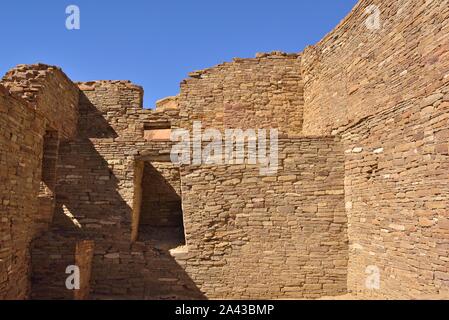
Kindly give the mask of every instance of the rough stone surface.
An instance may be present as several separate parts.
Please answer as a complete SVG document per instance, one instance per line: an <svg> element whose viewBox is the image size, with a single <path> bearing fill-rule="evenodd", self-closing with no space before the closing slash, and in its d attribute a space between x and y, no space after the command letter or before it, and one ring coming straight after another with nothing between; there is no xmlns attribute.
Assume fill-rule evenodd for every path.
<svg viewBox="0 0 449 320"><path fill-rule="evenodd" d="M182 170L182 190L187 244L190 257L186 259L177 259L194 281L212 298L246 299L251 298L316 298L325 295L338 295L346 292L347 246L343 183L343 151L341 145L332 138L310 139L305 138L294 140L281 140L279 146L281 161L278 175L273 177L260 176L257 166L245 165L187 167Z"/></svg>
<svg viewBox="0 0 449 320"><path fill-rule="evenodd" d="M381 30L368 30L366 8L375 1L361 0L347 18L319 43L298 54L260 53L253 59L240 59L191 74L189 79L182 81L180 95L159 101L155 110L142 109L143 88L126 81L99 81L74 84L59 68L43 65L20 65L6 74L0 86L0 299L107 299L304 298L352 297L360 299L445 298L449 290L449 193L447 177L449 166L449 24L448 1L380 1ZM178 128L191 129L195 121L201 121L204 129L279 129L279 169L274 175L262 176L258 167L247 163L235 165L175 165L170 162L170 132ZM81 290L73 291L65 289L66 267L74 264L80 266ZM371 288L366 284L372 270L379 270L379 288Z"/></svg>
<svg viewBox="0 0 449 320"><path fill-rule="evenodd" d="M181 90L178 100L181 120L180 126L187 129L193 121L201 121L204 127L209 128L223 129L228 128L249 129L275 128L285 135L298 135L302 130L303 100L303 83L300 66L300 55L289 55L277 53L271 53L259 58L251 59L237 59L233 62L227 63L191 74L191 78L184 81L181 85Z"/></svg>
<svg viewBox="0 0 449 320"><path fill-rule="evenodd" d="M446 180L448 164L448 105L444 99L448 92L449 48L449 10L447 1L360 1L353 11L339 26L317 45L307 48L302 56L305 101L303 134L321 135L331 133L341 135L345 150L345 202L351 204L347 210L350 247L348 277L348 290L355 295L382 298L409 298L448 292L449 284L445 276L449 272L448 255L447 210L449 206ZM364 22L367 17L365 10L371 3L379 6L382 26L380 30L367 30ZM365 284L368 266L376 266L380 272L380 290L368 290Z"/></svg>

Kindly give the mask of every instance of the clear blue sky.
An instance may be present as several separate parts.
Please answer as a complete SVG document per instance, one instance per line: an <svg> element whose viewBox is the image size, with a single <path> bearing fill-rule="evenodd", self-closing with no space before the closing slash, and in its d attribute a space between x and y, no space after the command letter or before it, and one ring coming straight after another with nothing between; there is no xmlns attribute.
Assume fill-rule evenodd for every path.
<svg viewBox="0 0 449 320"><path fill-rule="evenodd" d="M126 1L108 0L38 0L3 1L0 13L0 25L2 32L2 47L0 51L0 71L2 75L16 64L41 62L60 66L74 81L103 80L130 80L145 87L145 107L153 107L156 100L178 93L180 82L192 71L213 66L236 57L254 57L256 52L268 52L276 50L291 52L299 52L306 46L317 42L337 25L351 10L357 0L202 0L130 0ZM65 10L70 3L79 6L81 13L81 29L69 31L65 26L66 15Z"/></svg>

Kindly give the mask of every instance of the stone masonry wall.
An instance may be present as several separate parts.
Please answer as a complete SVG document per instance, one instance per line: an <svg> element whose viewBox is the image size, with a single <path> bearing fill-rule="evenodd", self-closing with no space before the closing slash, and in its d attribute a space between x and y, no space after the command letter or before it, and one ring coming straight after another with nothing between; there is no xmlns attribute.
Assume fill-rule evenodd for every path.
<svg viewBox="0 0 449 320"><path fill-rule="evenodd" d="M53 233L48 233L32 242L32 281L31 299L38 300L81 300L89 298L90 290L90 282L93 252L94 245L92 241L85 241L81 239L73 238ZM66 286L67 279L70 275L74 275L73 269L69 269L69 274L66 269L70 266L79 266L80 289L76 290L69 290ZM70 283L74 284L72 280Z"/></svg>
<svg viewBox="0 0 449 320"><path fill-rule="evenodd" d="M171 147L169 142L151 142L144 138L145 124L164 120L180 126L176 119L177 109L161 112L141 109L141 89L129 83L121 82L99 82L79 84L84 94L81 99L78 138L61 144L58 171L57 200L59 211L54 223L55 230L64 230L64 234L81 232L84 237L96 240L92 269L92 297L115 296L134 298L269 297L319 296L344 293L346 284L345 270L347 263L346 220L344 216L342 163L343 151L334 139L311 139L300 142L286 142L282 149L285 155L279 177L267 177L264 191L273 197L265 204L260 202L253 204L253 199L264 197L242 192L231 183L224 195L244 194L245 198L234 202L240 205L249 224L243 221L241 225L228 227L228 203L224 204L224 214L215 210L203 212L198 208L211 206L210 201L222 194L212 180L193 181L187 172L181 171L182 188L194 182L192 189L201 188L205 182L210 184L210 193L204 192L205 198L198 199L196 194L190 191L183 195L184 225L187 229L188 252L170 254L167 250L156 249L151 239L131 244L132 214L136 193L135 179L136 161L148 161L159 167L160 157L167 157ZM221 184L222 180L234 181L238 178L248 177L245 187L257 186L259 171L253 168L244 173L237 167L216 168L221 174L215 183ZM280 262L269 256L248 256L249 252L263 249L266 232L253 226L262 223L278 225L278 230L272 234L273 240L265 251L275 251L274 243L286 249L277 252ZM280 271L272 276L264 274L265 286L258 283L243 286L244 270L248 271L249 276L255 278L256 262L265 258L265 269L268 265ZM223 234L217 233L217 248L210 251L209 230L222 230ZM198 225L198 217L210 214L207 225ZM232 232L241 233L242 237L231 243ZM278 196L285 191L291 191L288 199ZM76 219L83 229L78 231L73 223ZM240 269L242 273L237 279L231 274ZM225 249L230 251L229 257L222 256ZM262 212L266 212L266 221L259 217ZM240 265L238 260L247 262L249 267ZM319 253L326 253L325 261ZM248 178L257 171L254 179ZM234 216L237 207L230 211ZM297 148L300 155L294 155ZM282 239L274 240L280 234Z"/></svg>
<svg viewBox="0 0 449 320"><path fill-rule="evenodd" d="M29 290L29 284L28 277L30 273L28 245L38 228L35 222L37 214L41 158L45 120L35 112L29 104L21 98L12 95L0 84L0 186L0 248L0 299L23 299L27 297Z"/></svg>
<svg viewBox="0 0 449 320"><path fill-rule="evenodd" d="M58 68L42 65L26 66L22 65L8 72L3 79L0 86L1 123L0 166L2 188L0 198L1 202L0 243L0 299L23 299L29 297L30 259L29 250L31 240L47 229L53 213L49 210L41 210L42 198L38 198L42 182L50 176L47 165L43 165L44 159L48 159L43 152L50 148L44 148L44 137L49 128L65 138L71 138L76 127L78 90Z"/></svg>
<svg viewBox="0 0 449 320"><path fill-rule="evenodd" d="M73 84L59 68L43 65L20 65L6 74L0 86L0 299L50 298L65 299L105 298L154 299L255 298L315 298L350 293L363 298L416 298L449 294L449 235L447 174L449 151L449 1L406 0L388 1L361 0L346 19L319 43L300 54L258 54L255 59L242 59L193 73L181 85L180 95L159 101L157 110L142 109L143 89L127 81L102 81ZM169 162L169 127L191 129L193 121L201 121L204 129L280 129L280 168L274 176L262 176L257 165L211 165L175 167ZM169 249L157 245L150 230L143 241L136 241L139 224L146 224L148 215L162 221L168 216L155 214L145 188L155 179L145 175L144 164L152 164L173 188L173 198L158 193L159 202L168 207L176 195L181 196L186 246ZM66 266L79 263L83 274L82 290L74 293L65 289ZM370 30L366 24L370 4L380 8L380 29ZM379 270L380 288L369 288L366 281L373 270Z"/></svg>
<svg viewBox="0 0 449 320"><path fill-rule="evenodd" d="M69 139L74 137L76 133L78 114L78 108L79 92L78 88L59 68L42 64L36 64L34 65L20 65L8 71L3 78L2 82L6 88L28 101L44 115L47 120L47 129L58 131L62 139Z"/></svg>
<svg viewBox="0 0 449 320"><path fill-rule="evenodd" d="M304 135L318 135L336 133L345 125L357 123L365 117L393 107L402 102L417 97L424 97L448 82L449 62L449 4L447 0L431 1L411 0L387 1L361 0L343 22L316 45L306 48L302 55L302 76L304 80ZM366 27L366 20L371 16L365 12L372 5L376 5L380 11L381 29L372 31Z"/></svg>
<svg viewBox="0 0 449 320"><path fill-rule="evenodd" d="M251 128L278 128L280 132L284 134L297 135L302 129L303 85L300 67L300 57L295 54L289 55L275 52L271 54L260 54L256 59L236 59L231 63L225 63L210 69L190 73L191 78L184 81L181 85L181 91L178 99L182 128L190 128L192 121L201 121L204 127L217 129L234 128L244 129Z"/></svg>
<svg viewBox="0 0 449 320"><path fill-rule="evenodd" d="M279 148L281 162L278 174L271 176L260 176L258 167L253 165L234 165L220 166L212 165L182 167L182 193L187 247L171 252L208 298L254 299L307 297L316 298L325 295L337 295L346 293L347 245L343 182L343 149L335 138L303 138L296 140L281 140Z"/></svg>
<svg viewBox="0 0 449 320"><path fill-rule="evenodd" d="M352 12L338 27L315 46L307 48L302 56L302 69L304 81L304 134L342 134L346 152L345 192L350 246L348 277L348 290L352 293L369 297L408 298L439 294L447 293L447 259L449 252L447 245L446 209L448 205L444 171L447 167L447 138L444 133L449 128L446 117L448 110L446 100L449 77L449 1L420 1L416 0L381 2L364 0L359 2ZM377 5L380 11L381 29L369 30L364 23L369 16L365 11L371 5ZM365 285L373 266L380 272L380 288L369 290Z"/></svg>
<svg viewBox="0 0 449 320"><path fill-rule="evenodd" d="M55 234L61 234L69 238L76 237L93 240L95 244L92 266L91 289L91 298L113 297L130 299L191 298L202 298L202 295L183 270L166 251L156 250L151 241L131 243L131 237L134 199L137 188L134 184L137 157L149 161L167 157L171 148L167 141L147 141L144 137L144 130L147 124L166 122L176 126L175 120L179 110L175 108L161 112L142 109L142 88L125 81L101 81L78 84L83 92L81 96L78 135L74 140L61 143L58 168L59 176L57 186L57 210L51 232Z"/></svg>
<svg viewBox="0 0 449 320"><path fill-rule="evenodd" d="M346 146L346 177L345 181L346 199L346 207L350 223L349 234L351 245L348 273L348 286L352 292L369 297L382 298L424 298L428 296L438 297L449 293L449 218L447 212L449 204L449 186L447 182L449 165L449 87L447 86L424 99L415 99L386 112L368 118L365 123L349 128L343 135ZM380 290L369 290L365 285L367 275L365 271L370 266L375 266L380 272Z"/></svg>
<svg viewBox="0 0 449 320"><path fill-rule="evenodd" d="M170 120L170 112L160 115L152 111L142 109L142 89L128 82L121 81L111 82L103 82L79 84L83 92L81 97L78 133L76 139L61 144L58 169L59 175L57 186L57 206L59 210L58 219L54 225L65 227L72 223L66 219L67 214L73 216L83 227L84 232L96 238L121 241L130 240L131 224L131 212L134 194L134 175L135 157L143 150L154 150L156 155L160 152L167 152L170 148L167 142L147 142L144 138L144 125L161 119Z"/></svg>

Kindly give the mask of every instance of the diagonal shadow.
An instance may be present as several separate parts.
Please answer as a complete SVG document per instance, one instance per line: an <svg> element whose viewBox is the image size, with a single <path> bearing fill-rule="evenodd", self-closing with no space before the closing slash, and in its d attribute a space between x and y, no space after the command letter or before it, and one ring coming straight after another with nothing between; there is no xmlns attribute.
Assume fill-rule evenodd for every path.
<svg viewBox="0 0 449 320"><path fill-rule="evenodd" d="M185 271L167 251L155 248L153 243L147 241L130 244L132 210L118 190L123 189L127 175L123 171L119 177L111 169L105 155L112 159L123 160L125 149L129 151L129 145L113 141L118 135L100 112L83 93L81 97L78 137L74 141L61 142L58 163L58 176L56 190L56 208L50 232L69 238L81 238L95 241L91 281L91 298L96 299L205 299L204 295ZM53 283L52 279L41 279L38 284L34 284L33 290L49 293L47 298L52 299L52 286L43 289L46 284ZM53 277L47 271L45 265L33 264L34 277ZM58 251L58 245L64 246L64 242L50 244L48 247ZM54 277L60 277L60 274L55 272ZM60 285L64 286L63 280Z"/></svg>

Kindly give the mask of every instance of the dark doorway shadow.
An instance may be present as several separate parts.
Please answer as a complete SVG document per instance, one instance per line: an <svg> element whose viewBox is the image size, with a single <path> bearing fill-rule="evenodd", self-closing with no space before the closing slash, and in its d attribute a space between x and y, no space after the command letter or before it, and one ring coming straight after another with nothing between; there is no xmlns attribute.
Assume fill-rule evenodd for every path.
<svg viewBox="0 0 449 320"><path fill-rule="evenodd" d="M179 169L168 163L155 163L145 162L142 183L142 201L140 214L139 237L139 241L147 241L153 244L157 248L163 250L168 250L185 245L185 239L183 221L182 202L180 192L180 176Z"/></svg>

